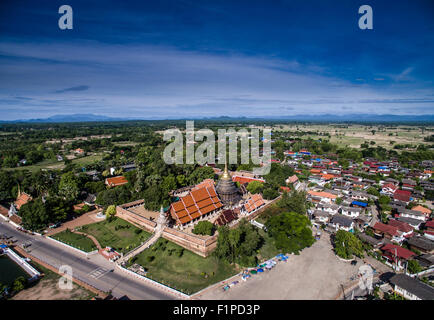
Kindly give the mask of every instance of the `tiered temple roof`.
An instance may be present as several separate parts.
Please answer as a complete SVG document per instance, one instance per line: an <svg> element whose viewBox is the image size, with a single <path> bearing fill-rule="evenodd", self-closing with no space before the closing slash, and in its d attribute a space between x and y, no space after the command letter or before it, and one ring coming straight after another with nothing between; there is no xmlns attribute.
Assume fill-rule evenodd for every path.
<svg viewBox="0 0 434 320"><path fill-rule="evenodd" d="M248 213L249 213L264 205L265 203L261 195L259 194L254 194L251 198L250 197L244 205L244 207Z"/></svg>
<svg viewBox="0 0 434 320"><path fill-rule="evenodd" d="M178 201L171 204L170 213L173 219L179 224L185 224L201 216L209 213L223 207L223 205L217 195L215 188L212 186L206 186L198 189L193 190L187 195L183 197Z"/></svg>

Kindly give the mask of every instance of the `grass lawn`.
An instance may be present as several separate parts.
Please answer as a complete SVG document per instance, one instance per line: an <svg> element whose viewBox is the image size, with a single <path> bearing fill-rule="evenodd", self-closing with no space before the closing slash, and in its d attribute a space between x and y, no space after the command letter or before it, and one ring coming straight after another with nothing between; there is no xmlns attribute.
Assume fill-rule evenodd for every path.
<svg viewBox="0 0 434 320"><path fill-rule="evenodd" d="M262 230L259 230L260 235L264 238L264 242L262 246L259 250L258 257L260 261L265 260L267 260L275 256L280 253L281 253L275 246L274 241L268 234L268 233L261 229Z"/></svg>
<svg viewBox="0 0 434 320"><path fill-rule="evenodd" d="M204 258L173 243L161 238L155 244L135 257L134 262L144 267L148 272L147 276L152 279L188 294L194 293L210 285L226 279L238 273L238 271L235 267L212 256ZM182 252L181 256L178 255Z"/></svg>
<svg viewBox="0 0 434 320"><path fill-rule="evenodd" d="M90 252L97 249L96 245L94 244L92 240L87 237L83 235L77 234L74 233L69 230L66 230L52 236L51 237L57 240L67 244L84 251L86 252Z"/></svg>
<svg viewBox="0 0 434 320"><path fill-rule="evenodd" d="M94 236L103 248L108 246L113 248L119 252L126 253L136 247L149 238L151 234L135 226L124 220L116 218L110 222L106 220L96 223L86 225L77 230Z"/></svg>

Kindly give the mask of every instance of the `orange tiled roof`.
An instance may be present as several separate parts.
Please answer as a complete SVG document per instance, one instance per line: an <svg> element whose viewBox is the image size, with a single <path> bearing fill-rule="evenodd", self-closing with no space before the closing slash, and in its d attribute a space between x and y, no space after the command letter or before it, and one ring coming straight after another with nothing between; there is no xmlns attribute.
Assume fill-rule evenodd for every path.
<svg viewBox="0 0 434 320"><path fill-rule="evenodd" d="M233 182L239 182L241 184L249 183L253 181L265 182L264 180L260 179L253 178L241 176L233 176L232 179Z"/></svg>
<svg viewBox="0 0 434 320"><path fill-rule="evenodd" d="M32 199L32 197L26 193L24 192L22 192L17 198L15 202L14 203L16 206L19 211L21 207L21 206L31 201Z"/></svg>
<svg viewBox="0 0 434 320"><path fill-rule="evenodd" d="M314 173L318 174L321 173L321 170L317 169L311 169L310 172L316 174Z"/></svg>
<svg viewBox="0 0 434 320"><path fill-rule="evenodd" d="M288 181L288 183L294 183L298 181L298 177L295 175L292 176L287 179Z"/></svg>
<svg viewBox="0 0 434 320"><path fill-rule="evenodd" d="M214 187L215 185L215 183L213 179L206 179L204 180L193 188L192 190L195 190L200 189L204 187Z"/></svg>
<svg viewBox="0 0 434 320"><path fill-rule="evenodd" d="M122 185L128 183L128 180L123 176L116 176L118 177L106 178L106 179L105 183L109 186L117 186Z"/></svg>
<svg viewBox="0 0 434 320"><path fill-rule="evenodd" d="M431 214L431 210L424 207L420 205L418 205L414 207L410 210L413 210L421 212L428 215Z"/></svg>
<svg viewBox="0 0 434 320"><path fill-rule="evenodd" d="M321 177L322 175L322 179L327 180L333 179L335 176L332 174L322 174Z"/></svg>
<svg viewBox="0 0 434 320"><path fill-rule="evenodd" d="M191 190L191 192L176 202L171 204L170 213L173 219L177 221L178 224L184 224L189 222L201 216L223 207L213 185L211 186L205 186L201 188Z"/></svg>
<svg viewBox="0 0 434 320"><path fill-rule="evenodd" d="M336 199L337 197L336 195L326 192L323 191L319 192L313 191L311 190L307 192L312 196L316 196L324 198Z"/></svg>
<svg viewBox="0 0 434 320"><path fill-rule="evenodd" d="M265 203L261 195L259 194L253 194L251 198L250 197L244 205L244 207L247 211L249 213L255 210L261 206L265 204Z"/></svg>

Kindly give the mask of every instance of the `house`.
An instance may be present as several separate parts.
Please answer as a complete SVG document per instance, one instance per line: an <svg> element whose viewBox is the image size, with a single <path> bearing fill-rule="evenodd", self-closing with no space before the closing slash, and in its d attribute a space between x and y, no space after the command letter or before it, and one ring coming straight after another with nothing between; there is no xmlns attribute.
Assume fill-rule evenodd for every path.
<svg viewBox="0 0 434 320"><path fill-rule="evenodd" d="M380 248L382 252L382 257L386 260L386 264L393 267L397 271L404 269L408 260L412 258L417 255L415 253L400 246L393 244L387 244Z"/></svg>
<svg viewBox="0 0 434 320"><path fill-rule="evenodd" d="M378 249L379 248L384 244L382 240L381 239L377 239L368 235L367 235L364 233L359 233L358 236L363 242L367 243L373 247L374 249Z"/></svg>
<svg viewBox="0 0 434 320"><path fill-rule="evenodd" d="M379 236L389 239L394 242L399 243L401 243L404 239L404 238L398 228L394 226L385 224L377 221L373 227L373 230L376 235Z"/></svg>
<svg viewBox="0 0 434 320"><path fill-rule="evenodd" d="M434 255L432 254L424 254L415 258L423 268L430 268L434 266Z"/></svg>
<svg viewBox="0 0 434 320"><path fill-rule="evenodd" d="M353 191L351 195L352 199L356 200L367 201L369 198L369 194L368 194L365 192Z"/></svg>
<svg viewBox="0 0 434 320"><path fill-rule="evenodd" d="M397 217L396 220L404 222L408 224L414 228L414 229L419 230L420 227L423 222L422 220L410 218L404 217Z"/></svg>
<svg viewBox="0 0 434 320"><path fill-rule="evenodd" d="M416 182L410 179L403 179L402 182L403 183L402 188L404 190L412 191L417 184Z"/></svg>
<svg viewBox="0 0 434 320"><path fill-rule="evenodd" d="M432 254L434 253L434 241L422 236L415 236L410 238L407 242L411 249L415 249L425 254L427 253Z"/></svg>
<svg viewBox="0 0 434 320"><path fill-rule="evenodd" d="M321 203L320 202L317 206L317 209L323 211L324 211L331 215L337 214L339 211L339 206L335 204Z"/></svg>
<svg viewBox="0 0 434 320"><path fill-rule="evenodd" d="M322 191L318 192L319 191L314 191L310 190L309 192L308 190L308 195L312 198L317 198L319 201L327 203L331 203L335 201L337 197L336 195L326 192Z"/></svg>
<svg viewBox="0 0 434 320"><path fill-rule="evenodd" d="M312 215L317 222L322 223L328 223L330 219L330 215L326 211L318 210L314 210L313 214Z"/></svg>
<svg viewBox="0 0 434 320"><path fill-rule="evenodd" d="M426 218L429 218L432 212L431 210L420 205L418 205L414 207L410 210L417 211L418 211L424 214L425 214Z"/></svg>
<svg viewBox="0 0 434 320"><path fill-rule="evenodd" d="M368 204L369 203L358 201L352 201L351 205L355 207L362 208L366 208Z"/></svg>
<svg viewBox="0 0 434 320"><path fill-rule="evenodd" d="M413 234L414 228L407 223L393 219L391 219L387 224L397 228L401 232L403 237L408 238L409 238L414 235Z"/></svg>
<svg viewBox="0 0 434 320"><path fill-rule="evenodd" d="M362 211L362 209L361 208L349 207L342 207L341 209L341 213L346 216L353 218L355 218L359 216Z"/></svg>
<svg viewBox="0 0 434 320"><path fill-rule="evenodd" d="M425 237L430 238L428 239L434 240L434 220L430 220L425 223Z"/></svg>
<svg viewBox="0 0 434 320"><path fill-rule="evenodd" d="M426 217L425 214L421 213L420 211L416 211L407 209L403 209L399 214L400 217L405 217L420 220L423 222L426 221Z"/></svg>
<svg viewBox="0 0 434 320"><path fill-rule="evenodd" d="M126 184L129 181L123 176L116 176L118 177L106 178L105 180L105 184L110 187L114 187Z"/></svg>
<svg viewBox="0 0 434 320"><path fill-rule="evenodd" d="M75 153L79 155L83 155L85 152L83 149L79 148L78 148L74 150L74 154Z"/></svg>
<svg viewBox="0 0 434 320"><path fill-rule="evenodd" d="M410 202L411 198L411 192L406 190L396 190L393 196L394 200L397 200L405 202L407 204Z"/></svg>
<svg viewBox="0 0 434 320"><path fill-rule="evenodd" d="M389 196L393 196L394 194L398 189L399 188L395 185L391 183L384 184L381 190L381 193Z"/></svg>
<svg viewBox="0 0 434 320"><path fill-rule="evenodd" d="M431 286L417 279L404 274L395 274L389 281L393 287L394 291L398 294L402 296L406 299L413 300L434 300L434 288Z"/></svg>
<svg viewBox="0 0 434 320"><path fill-rule="evenodd" d="M330 224L336 231L339 230L343 230L347 231L352 232L354 228L354 221L351 219L342 215L336 215L334 216L333 216L330 222Z"/></svg>

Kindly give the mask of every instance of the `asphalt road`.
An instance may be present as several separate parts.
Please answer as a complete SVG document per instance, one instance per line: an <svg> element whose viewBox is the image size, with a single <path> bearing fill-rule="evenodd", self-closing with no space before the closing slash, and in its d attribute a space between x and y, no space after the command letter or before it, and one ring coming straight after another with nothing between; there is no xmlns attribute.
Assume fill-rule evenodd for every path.
<svg viewBox="0 0 434 320"><path fill-rule="evenodd" d="M174 296L131 276L115 268L114 264L105 259L100 254L95 254L87 257L82 254L57 243L53 241L37 235L33 236L19 231L6 222L0 221L0 233L12 236L17 241L17 245L24 242L29 241L33 244L28 248L30 254L43 261L57 268L63 265L71 266L74 277L106 292L112 291L112 296L119 297L126 295L131 299L138 300L173 300Z"/></svg>

